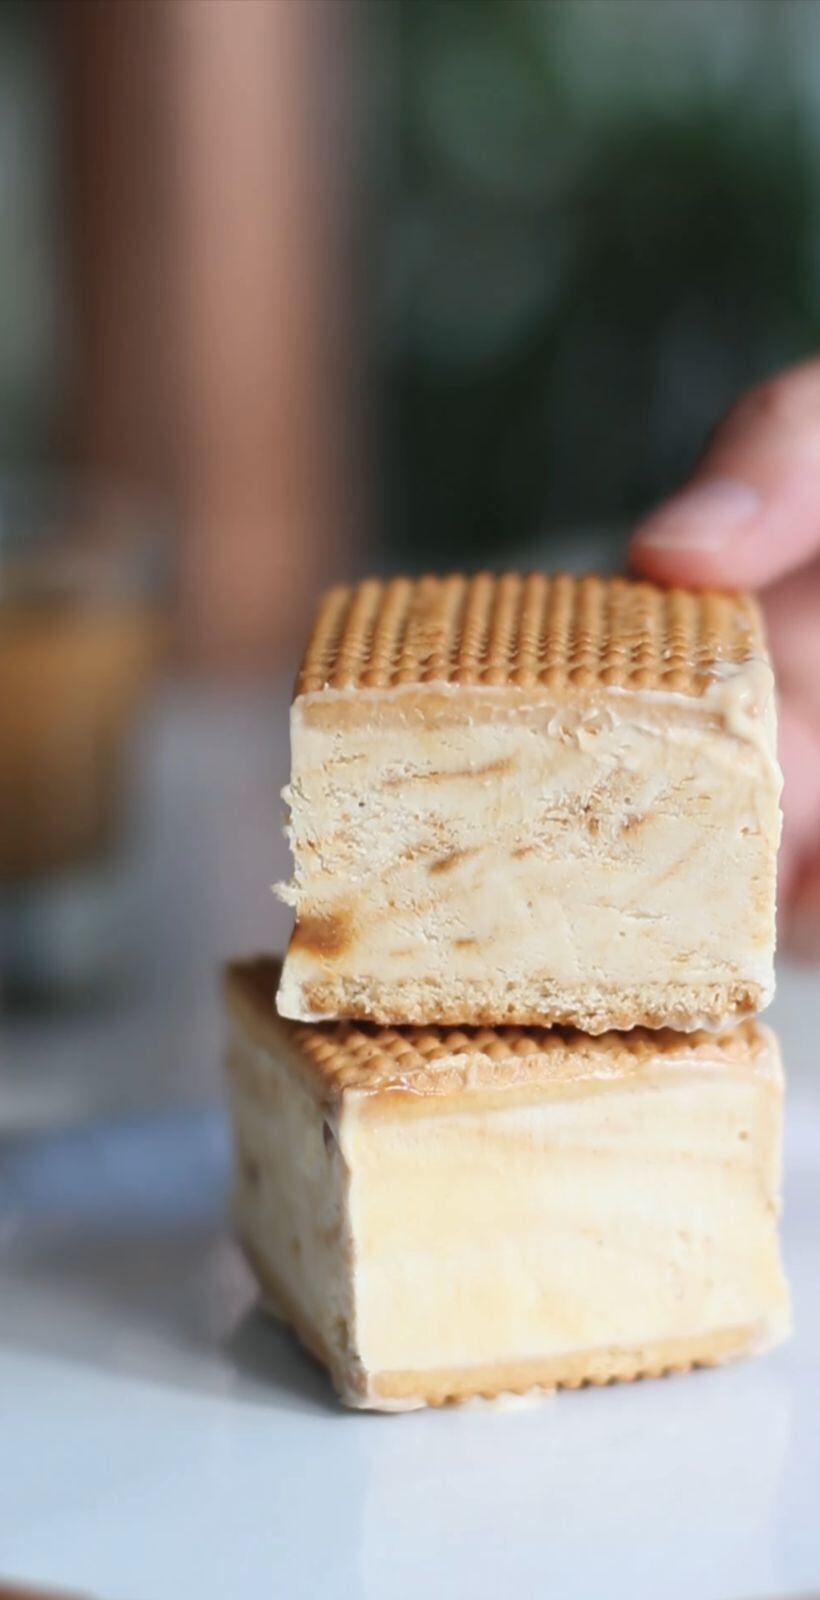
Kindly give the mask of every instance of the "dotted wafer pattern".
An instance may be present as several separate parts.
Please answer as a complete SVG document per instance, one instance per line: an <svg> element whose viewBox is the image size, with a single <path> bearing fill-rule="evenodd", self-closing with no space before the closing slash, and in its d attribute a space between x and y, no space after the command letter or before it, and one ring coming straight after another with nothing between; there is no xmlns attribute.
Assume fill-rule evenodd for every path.
<svg viewBox="0 0 820 1600"><path fill-rule="evenodd" d="M721 664L738 664L765 651L760 612L751 595L664 589L623 578L507 574L368 581L330 591L322 600L296 685L296 695L331 689L379 689L435 683L500 686L557 691L610 686L700 695Z"/></svg>
<svg viewBox="0 0 820 1600"><path fill-rule="evenodd" d="M758 1023L749 1019L720 1034L697 1032L683 1035L670 1029L652 1030L637 1029L591 1037L575 1029L507 1026L454 1028L434 1026L385 1027L351 1021L304 1024L280 1018L274 1005L282 964L273 958L262 957L232 964L227 971L228 1000L240 1004L245 1017L285 1038L311 1078L317 1080L326 1095L333 1096L347 1089L408 1088L435 1093L437 1068L456 1057L469 1058L474 1068L519 1064L517 1075L525 1079L527 1058L538 1058L540 1076L545 1057L557 1070L572 1057L575 1069L582 1060L601 1071L635 1070L666 1055L678 1059L716 1058L739 1063L750 1062L763 1050L767 1035Z"/></svg>

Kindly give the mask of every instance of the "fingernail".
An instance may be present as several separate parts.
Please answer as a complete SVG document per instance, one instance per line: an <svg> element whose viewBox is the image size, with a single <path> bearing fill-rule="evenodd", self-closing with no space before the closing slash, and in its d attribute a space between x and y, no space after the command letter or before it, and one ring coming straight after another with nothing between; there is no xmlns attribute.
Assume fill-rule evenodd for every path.
<svg viewBox="0 0 820 1600"><path fill-rule="evenodd" d="M762 501L756 490L739 481L726 478L714 478L688 488L667 502L640 525L634 535L634 542L644 547L694 550L717 552L724 550L732 541L741 527L754 519L760 512Z"/></svg>

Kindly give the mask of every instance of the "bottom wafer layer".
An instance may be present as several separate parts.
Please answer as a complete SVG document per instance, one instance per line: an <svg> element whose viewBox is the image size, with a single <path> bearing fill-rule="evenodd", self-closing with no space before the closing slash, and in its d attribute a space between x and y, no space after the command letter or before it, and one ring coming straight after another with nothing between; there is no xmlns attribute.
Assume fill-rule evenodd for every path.
<svg viewBox="0 0 820 1600"><path fill-rule="evenodd" d="M595 1037L610 1029L673 1027L682 1033L726 1025L726 1018L737 1020L758 1014L772 997L759 986L741 982L607 987L588 982L575 990L541 978L515 982L493 977L480 981L454 980L450 973L444 978L382 980L328 975L299 984L287 976L279 993L278 1005L283 1015L311 1021L347 1018L403 1025L459 1026L466 1015L479 1025L539 1026L548 1017L553 1025L574 1026Z"/></svg>
<svg viewBox="0 0 820 1600"><path fill-rule="evenodd" d="M717 1365L742 1356L760 1354L778 1342L783 1333L764 1321L686 1338L654 1340L645 1345L622 1348L602 1347L540 1360L500 1362L474 1367L387 1371L370 1375L363 1388L356 1388L320 1335L300 1314L251 1245L242 1240L243 1248L260 1286L264 1311L288 1325L314 1358L328 1368L342 1400L354 1408L398 1410L463 1403L476 1398L492 1399L592 1386L664 1376Z"/></svg>

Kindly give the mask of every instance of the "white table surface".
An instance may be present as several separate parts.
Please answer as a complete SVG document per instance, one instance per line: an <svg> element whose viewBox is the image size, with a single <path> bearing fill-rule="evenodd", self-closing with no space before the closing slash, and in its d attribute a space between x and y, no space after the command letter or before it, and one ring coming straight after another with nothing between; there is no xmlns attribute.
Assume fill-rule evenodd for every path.
<svg viewBox="0 0 820 1600"><path fill-rule="evenodd" d="M228 1149L217 1087L219 1028L211 974L214 957L234 946L257 948L276 919L258 883L260 855L272 849L270 824L283 753L263 741L275 708L262 701L243 710L174 704L153 737L148 853L162 904L176 885L171 945L187 951L175 968L159 941L140 992L121 1015L5 1028L0 1087L14 1113L0 1148L0 1576L114 1600L301 1600L378 1600L612 1597L633 1600L747 1600L820 1591L820 978L785 970L772 1016L782 1035L789 1073L785 1247L795 1300L796 1336L786 1348L755 1362L668 1380L563 1394L524 1410L460 1409L384 1417L343 1412L318 1369L254 1309L253 1287L228 1238L223 1215Z"/></svg>

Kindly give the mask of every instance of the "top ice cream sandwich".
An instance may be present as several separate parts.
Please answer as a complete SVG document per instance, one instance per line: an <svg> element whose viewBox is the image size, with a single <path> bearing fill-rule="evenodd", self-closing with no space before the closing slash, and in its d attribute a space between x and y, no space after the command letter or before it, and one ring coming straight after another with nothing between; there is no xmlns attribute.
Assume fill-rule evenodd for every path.
<svg viewBox="0 0 820 1600"><path fill-rule="evenodd" d="M367 582L331 591L321 603L296 686L291 719L292 777L286 792L295 877L282 893L297 913L277 1001L281 1015L299 1020L345 1017L382 1023L571 1024L593 1034L614 1028L722 1026L761 1009L772 998L780 775L776 757L773 683L758 608L750 596L665 590L619 578L488 575Z"/></svg>

